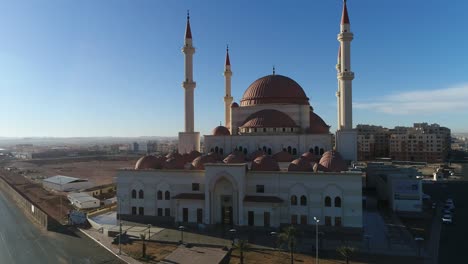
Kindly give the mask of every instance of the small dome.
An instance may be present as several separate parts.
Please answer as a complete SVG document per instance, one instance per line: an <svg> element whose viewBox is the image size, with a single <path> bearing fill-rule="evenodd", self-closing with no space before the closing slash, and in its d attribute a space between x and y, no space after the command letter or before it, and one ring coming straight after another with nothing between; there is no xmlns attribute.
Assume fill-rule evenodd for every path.
<svg viewBox="0 0 468 264"><path fill-rule="evenodd" d="M346 163L338 152L334 151L328 151L323 154L323 155L319 162L320 165L323 166L323 170L327 172L336 172L347 171L348 167Z"/></svg>
<svg viewBox="0 0 468 264"><path fill-rule="evenodd" d="M316 172L321 171L325 171L325 168L321 165L318 163L314 163L313 167L313 171Z"/></svg>
<svg viewBox="0 0 468 264"><path fill-rule="evenodd" d="M204 164L207 163L216 163L215 157L212 155L202 155L204 156L200 156L193 160L191 168L195 170L204 170L205 168Z"/></svg>
<svg viewBox="0 0 468 264"><path fill-rule="evenodd" d="M262 155L264 156L258 157L252 162L251 166L251 170L254 171L279 171L280 169L277 161L270 156L266 155Z"/></svg>
<svg viewBox="0 0 468 264"><path fill-rule="evenodd" d="M206 155L211 156L216 160L214 161L221 161L223 160L223 156L221 154L214 152L210 152Z"/></svg>
<svg viewBox="0 0 468 264"><path fill-rule="evenodd" d="M193 150L189 153L190 161L192 161L198 157L202 155L199 151Z"/></svg>
<svg viewBox="0 0 468 264"><path fill-rule="evenodd" d="M297 159L296 159L291 162L288 167L288 171L304 171L302 172L309 171L313 171L313 166L311 162L307 159L302 157Z"/></svg>
<svg viewBox="0 0 468 264"><path fill-rule="evenodd" d="M166 160L162 157L158 157L150 155L147 155L142 157L136 162L135 169L135 170L154 169L161 169L164 163L164 160Z"/></svg>
<svg viewBox="0 0 468 264"><path fill-rule="evenodd" d="M300 156L306 159L310 161L308 162L315 162L319 160L319 157L318 157L312 153L310 152L306 152L304 153Z"/></svg>
<svg viewBox="0 0 468 264"><path fill-rule="evenodd" d="M238 103L234 102L231 104L231 108L235 108L239 107Z"/></svg>
<svg viewBox="0 0 468 264"><path fill-rule="evenodd" d="M294 159L293 155L288 152L283 150L273 155L273 158L278 162L290 162Z"/></svg>
<svg viewBox="0 0 468 264"><path fill-rule="evenodd" d="M181 155L182 159L187 163L187 162L191 162L193 159L192 160L189 153L185 153Z"/></svg>
<svg viewBox="0 0 468 264"><path fill-rule="evenodd" d="M229 129L224 126L218 126L213 130L212 135L215 136L229 136L230 134L230 133Z"/></svg>
<svg viewBox="0 0 468 264"><path fill-rule="evenodd" d="M260 150L257 150L253 152L250 154L249 155L249 160L254 160L258 157L265 155L266 155L265 151L261 150L263 149L258 149Z"/></svg>
<svg viewBox="0 0 468 264"><path fill-rule="evenodd" d="M321 117L316 114L312 111L310 111L309 124L311 125L304 131L308 134L326 134L330 133L329 130L330 126L327 125Z"/></svg>
<svg viewBox="0 0 468 264"><path fill-rule="evenodd" d="M254 113L247 117L243 124L240 128L264 128L293 127L297 127L296 123L291 117L284 113L280 111L272 109L265 109Z"/></svg>
<svg viewBox="0 0 468 264"><path fill-rule="evenodd" d="M238 151L234 151L226 157L223 161L223 162L227 164L238 163L245 163L245 156L242 152Z"/></svg>
<svg viewBox="0 0 468 264"><path fill-rule="evenodd" d="M251 84L244 93L240 102L241 106L246 106L264 104L290 104L309 105L309 99L300 85L289 77L278 75L269 75L258 79Z"/></svg>
<svg viewBox="0 0 468 264"><path fill-rule="evenodd" d="M167 160L168 159L173 158L178 158L182 157L182 155L176 152L172 152L170 153L165 156Z"/></svg>
<svg viewBox="0 0 468 264"><path fill-rule="evenodd" d="M164 164L163 168L166 169L184 169L186 163L183 157L181 156L179 157L175 157L167 159Z"/></svg>

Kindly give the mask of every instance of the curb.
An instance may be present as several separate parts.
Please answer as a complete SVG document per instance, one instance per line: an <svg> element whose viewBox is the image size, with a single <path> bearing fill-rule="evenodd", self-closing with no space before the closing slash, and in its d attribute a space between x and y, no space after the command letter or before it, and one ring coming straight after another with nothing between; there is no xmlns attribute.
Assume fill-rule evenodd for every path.
<svg viewBox="0 0 468 264"><path fill-rule="evenodd" d="M119 259L128 264L132 264L131 263L122 258L120 255L116 254L113 250L109 248L92 236L88 234L84 231L82 229L78 228L79 231L84 234L95 242L99 244L102 247L111 253Z"/></svg>

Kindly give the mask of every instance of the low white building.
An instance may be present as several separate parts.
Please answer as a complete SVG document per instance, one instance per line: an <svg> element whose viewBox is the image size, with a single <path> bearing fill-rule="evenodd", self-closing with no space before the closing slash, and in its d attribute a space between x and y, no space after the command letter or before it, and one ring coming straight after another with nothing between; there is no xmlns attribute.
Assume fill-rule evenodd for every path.
<svg viewBox="0 0 468 264"><path fill-rule="evenodd" d="M96 208L100 206L100 200L97 199L93 197L86 193L72 193L67 195L67 197L72 205L77 208L79 209L83 209Z"/></svg>
<svg viewBox="0 0 468 264"><path fill-rule="evenodd" d="M409 167L405 168L400 168L393 165L388 165L381 163L369 163L367 170L367 187L376 188L377 194L380 200L388 201L389 205L393 211L412 212L422 212L422 180L416 178L420 173L414 168Z"/></svg>
<svg viewBox="0 0 468 264"><path fill-rule="evenodd" d="M362 228L362 174L349 171L338 153L329 151L323 155L314 172L313 161L307 159L307 155L290 162L278 163L273 157L265 155L258 157L250 163L243 161L242 153L238 152L230 155L221 162L215 162L210 158L213 154L198 157L190 164L175 169L158 169L156 157L146 156L139 160L135 169L118 171L117 182L117 193L122 219L140 222L173 222L234 225L240 226L277 227L283 224L315 225L314 217L320 218L320 224L328 226ZM318 167L328 172L316 171Z"/></svg>
<svg viewBox="0 0 468 264"><path fill-rule="evenodd" d="M46 189L58 191L74 191L83 189L87 189L93 187L93 184L86 179L82 179L73 177L58 175L56 176L55 176L44 179L42 183L44 188Z"/></svg>

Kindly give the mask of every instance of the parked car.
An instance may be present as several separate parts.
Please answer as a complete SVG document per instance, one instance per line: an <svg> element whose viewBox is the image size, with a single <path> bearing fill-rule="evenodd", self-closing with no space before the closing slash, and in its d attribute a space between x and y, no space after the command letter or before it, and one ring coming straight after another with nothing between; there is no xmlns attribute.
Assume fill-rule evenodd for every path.
<svg viewBox="0 0 468 264"><path fill-rule="evenodd" d="M452 211L447 209L443 209L442 212L443 215L452 215Z"/></svg>
<svg viewBox="0 0 468 264"><path fill-rule="evenodd" d="M450 210L454 210L455 208L454 204L448 203L447 203L443 206L446 207L450 208Z"/></svg>
<svg viewBox="0 0 468 264"><path fill-rule="evenodd" d="M448 214L444 214L442 218L442 222L445 224L451 224L453 223L452 216Z"/></svg>
<svg viewBox="0 0 468 264"><path fill-rule="evenodd" d="M443 210L449 210L453 212L455 208L454 205L446 204L445 204L443 208Z"/></svg>

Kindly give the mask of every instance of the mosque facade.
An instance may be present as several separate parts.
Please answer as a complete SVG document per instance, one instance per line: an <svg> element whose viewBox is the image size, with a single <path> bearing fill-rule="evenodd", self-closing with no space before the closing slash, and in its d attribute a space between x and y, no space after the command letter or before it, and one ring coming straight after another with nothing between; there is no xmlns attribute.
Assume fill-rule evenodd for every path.
<svg viewBox="0 0 468 264"><path fill-rule="evenodd" d="M178 153L170 153L166 156L147 155L139 159L134 168L120 170L117 177L117 191L120 207L119 215L124 219L141 222L162 223L180 223L209 225L220 224L235 226L277 227L284 224L311 225L316 223L314 218L320 220L320 224L324 226L362 228L362 174L348 170L350 161L355 161L357 155L356 132L352 124L352 81L355 75L351 70L350 57L352 36L346 3L344 1L340 31L337 38L340 44L337 67L338 90L336 94L338 111L338 129L334 138L329 126L315 111L302 87L291 78L273 73L255 80L246 90L238 103L231 95L231 64L227 49L225 61L225 95L224 99L225 125L214 127L212 134L204 136L205 153L200 153L200 133L195 131L194 112L194 93L196 85L193 76L193 57L195 50L188 16L183 51L185 60L185 78L182 84L184 90L185 120L185 130L179 133Z"/></svg>

